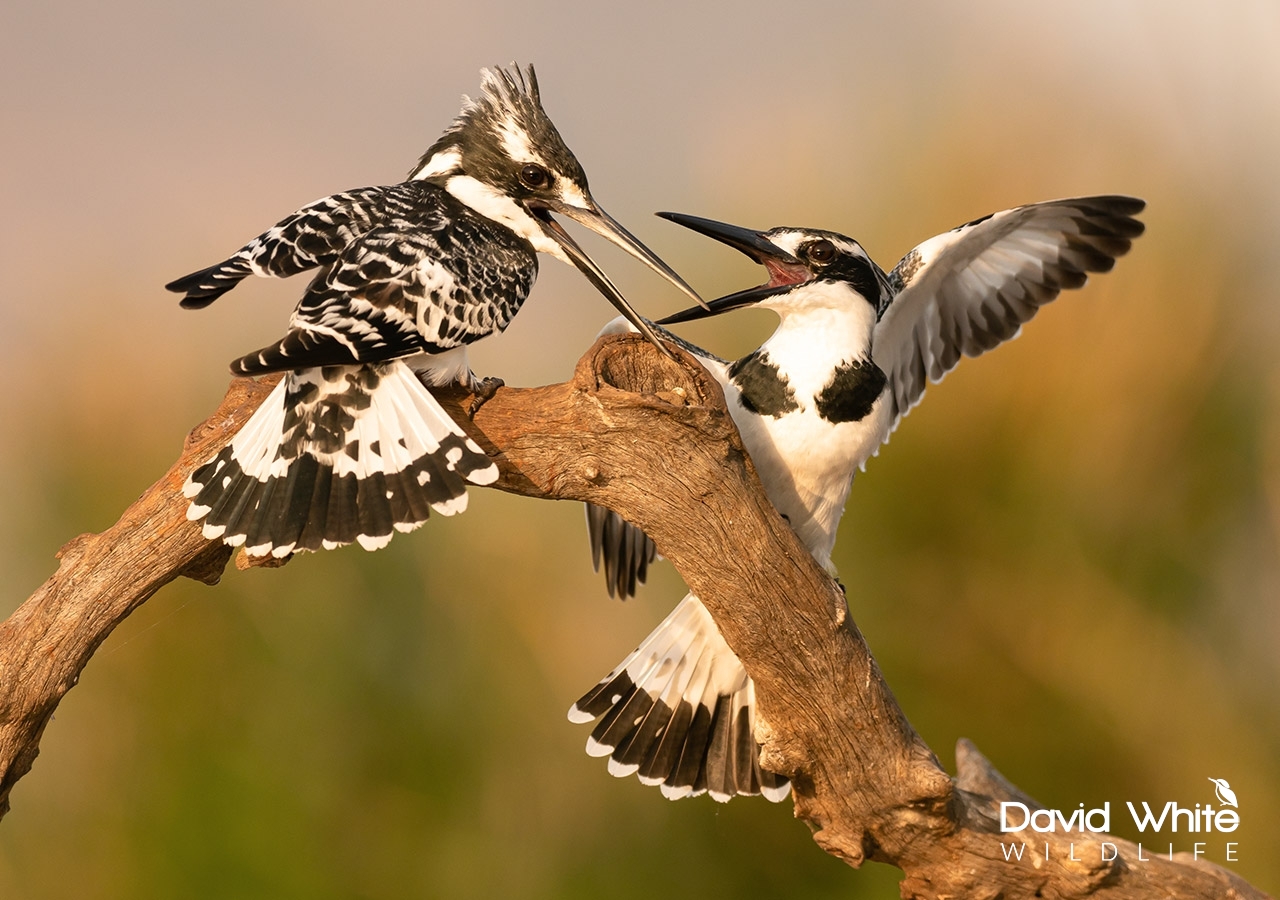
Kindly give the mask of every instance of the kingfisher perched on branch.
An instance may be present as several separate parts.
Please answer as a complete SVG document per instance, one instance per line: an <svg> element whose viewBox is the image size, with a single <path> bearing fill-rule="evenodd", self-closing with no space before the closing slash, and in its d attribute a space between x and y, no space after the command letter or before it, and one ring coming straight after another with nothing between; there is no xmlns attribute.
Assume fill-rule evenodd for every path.
<svg viewBox="0 0 1280 900"><path fill-rule="evenodd" d="M834 576L830 555L853 478L923 395L927 381L939 382L964 355L975 357L1016 336L1022 325L1063 290L1082 287L1091 272L1107 272L1145 228L1136 216L1145 202L1128 196L1098 196L1045 202L997 212L919 244L886 274L854 240L834 232L788 227L757 231L681 214L658 214L736 248L768 270L768 282L659 320L663 326L754 305L772 309L781 317L777 330L760 348L732 364L686 344L724 388L726 402L770 500L816 559ZM588 754L610 757L609 771L622 778L634 773L672 799L708 792L717 800L758 793L779 802L790 789L786 778L760 769L753 682L697 597L690 593L630 656L570 708L571 722L597 722L587 745ZM626 596L653 557L648 537L610 511L588 508L594 559L604 556L610 591ZM619 319L607 331L627 330Z"/></svg>
<svg viewBox="0 0 1280 900"><path fill-rule="evenodd" d="M483 69L481 97L465 100L460 114L401 183L337 193L298 210L224 261L166 285L191 309L204 308L248 276L282 277L317 269L281 340L230 364L233 374L248 376L283 371L287 375L230 444L186 480L189 519L202 520L205 537L244 546L249 555L278 557L357 542L367 549L383 547L395 531L409 531L424 523L431 509L448 516L466 507L465 483L488 484L497 479L497 468L423 386L459 382L487 398L501 381L475 378L466 360L466 345L506 328L533 287L541 251L575 266L650 340L663 345L597 265L552 215L571 217L624 249L701 303L683 279L593 201L584 171L542 108L534 69Z"/></svg>

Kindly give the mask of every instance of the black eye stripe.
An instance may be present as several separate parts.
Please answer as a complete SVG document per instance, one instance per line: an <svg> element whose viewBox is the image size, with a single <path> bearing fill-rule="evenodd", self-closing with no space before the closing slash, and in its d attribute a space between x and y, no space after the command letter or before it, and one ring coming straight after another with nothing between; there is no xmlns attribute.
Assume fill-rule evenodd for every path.
<svg viewBox="0 0 1280 900"><path fill-rule="evenodd" d="M872 265L867 261L861 258L851 256L841 265L842 275L868 302L877 307L880 299L880 285Z"/></svg>

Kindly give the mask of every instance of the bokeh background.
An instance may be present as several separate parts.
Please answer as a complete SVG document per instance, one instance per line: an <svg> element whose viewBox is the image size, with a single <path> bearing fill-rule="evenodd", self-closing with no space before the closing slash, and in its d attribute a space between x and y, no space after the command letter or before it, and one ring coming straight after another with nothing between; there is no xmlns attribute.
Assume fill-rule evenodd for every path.
<svg viewBox="0 0 1280 900"><path fill-rule="evenodd" d="M78 533L103 529L176 458L183 437L223 396L227 361L277 337L301 283L247 284L202 314L182 312L164 282L217 260L300 204L344 188L398 180L478 85L482 64L536 62L547 108L591 175L596 198L710 296L752 284L760 273L735 254L649 216L667 208L758 226L813 225L853 234L887 267L917 242L968 219L1022 202L1115 191L1146 197L1148 233L1114 272L1049 306L1014 343L953 373L909 418L855 484L836 554L854 612L908 716L949 767L957 737L969 737L1025 790L1054 807L1113 803L1115 828L1130 838L1124 800L1212 802L1211 777L1228 779L1240 797L1239 872L1275 892L1280 886L1280 271L1280 9L1272 2L825 2L698 4L222 2L10 2L0 7L0 360L0 615L10 612L54 570L56 549ZM856 872L819 852L786 803L670 801L583 755L587 730L564 721L566 707L631 648L682 594L679 576L663 565L635 602L610 602L589 570L579 508L474 490L466 516L431 523L376 555L353 549L302 558L279 571L230 572L215 589L184 581L165 588L108 640L62 704L0 830L0 898L896 897L895 870L873 864ZM477 370L521 386L562 380L612 311L575 272L552 261L513 328L473 354ZM641 310L655 317L683 306L682 298L620 253L585 238ZM742 354L769 334L770 314L743 312L684 332L725 356ZM1224 841L1208 837L1208 858L1223 861Z"/></svg>

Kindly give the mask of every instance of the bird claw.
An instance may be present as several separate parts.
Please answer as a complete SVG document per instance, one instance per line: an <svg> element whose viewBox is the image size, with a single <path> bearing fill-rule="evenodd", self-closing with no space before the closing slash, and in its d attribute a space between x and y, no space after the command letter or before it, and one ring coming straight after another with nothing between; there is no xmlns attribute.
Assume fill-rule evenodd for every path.
<svg viewBox="0 0 1280 900"><path fill-rule="evenodd" d="M486 377L477 381L472 388L474 396L469 407L469 415L473 417L483 404L493 397L497 390L505 385L504 380L498 377Z"/></svg>

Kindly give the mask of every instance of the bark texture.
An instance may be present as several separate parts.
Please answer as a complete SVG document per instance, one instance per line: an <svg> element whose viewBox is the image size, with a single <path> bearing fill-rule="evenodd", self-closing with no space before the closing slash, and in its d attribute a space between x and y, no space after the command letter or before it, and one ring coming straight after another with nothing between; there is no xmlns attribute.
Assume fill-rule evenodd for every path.
<svg viewBox="0 0 1280 900"><path fill-rule="evenodd" d="M998 827L999 801L1015 799L1035 807L964 740L957 749L958 776L950 778L901 711L848 611L842 588L822 571L767 500L727 411L718 385L686 353L669 360L634 335L603 338L580 360L571 382L532 389L501 389L477 411L468 429L500 466L499 488L526 496L587 501L611 508L644 529L706 605L757 684L764 742L763 765L792 778L796 816L809 823L819 847L855 866L870 858L904 869L903 898L1143 897L1186 898L1267 896L1222 868L1184 855L1140 861L1135 845L1092 833L1050 835L1030 840L1022 859L1005 860ZM106 532L73 539L61 552L59 570L0 627L0 816L15 782L31 768L46 721L96 649L120 620L179 574L216 584L232 551L202 538L198 526L186 521L181 486L191 470L215 454L265 397L273 383L236 380L216 414L190 434L181 459ZM459 421L466 423L471 396L458 390L439 395Z"/></svg>

